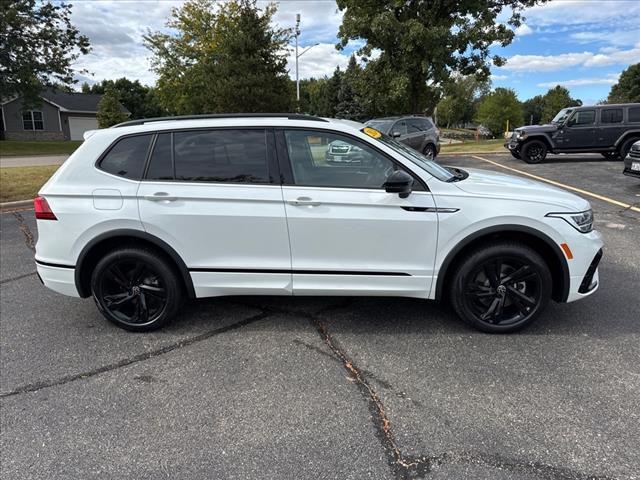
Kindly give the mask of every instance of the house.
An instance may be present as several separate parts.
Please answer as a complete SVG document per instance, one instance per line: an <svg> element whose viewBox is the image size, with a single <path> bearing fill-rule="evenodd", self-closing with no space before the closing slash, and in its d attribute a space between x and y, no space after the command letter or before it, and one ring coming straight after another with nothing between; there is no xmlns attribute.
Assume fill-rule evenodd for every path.
<svg viewBox="0 0 640 480"><path fill-rule="evenodd" d="M40 96L42 100L41 105L25 110L23 106L22 97L17 97L4 101L0 104L2 112L2 137L7 140L83 140L83 135L85 131L98 128L97 118L98 104L103 95L99 94L69 93L51 90L44 90ZM124 106L121 106L123 113L130 114Z"/></svg>

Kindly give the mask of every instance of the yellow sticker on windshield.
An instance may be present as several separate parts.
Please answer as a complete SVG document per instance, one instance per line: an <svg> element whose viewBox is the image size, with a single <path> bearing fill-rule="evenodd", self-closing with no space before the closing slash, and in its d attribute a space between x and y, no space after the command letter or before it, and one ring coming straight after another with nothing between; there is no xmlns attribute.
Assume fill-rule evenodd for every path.
<svg viewBox="0 0 640 480"><path fill-rule="evenodd" d="M379 131L370 127L365 127L362 131L369 136L376 139L380 138L383 135Z"/></svg>

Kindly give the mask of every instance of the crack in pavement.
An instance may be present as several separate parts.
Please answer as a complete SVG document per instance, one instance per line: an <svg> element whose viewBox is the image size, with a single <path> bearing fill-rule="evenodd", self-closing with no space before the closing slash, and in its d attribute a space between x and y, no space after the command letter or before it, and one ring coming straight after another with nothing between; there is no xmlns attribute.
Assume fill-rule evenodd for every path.
<svg viewBox="0 0 640 480"><path fill-rule="evenodd" d="M6 279L0 280L0 285L3 284L9 283L15 281L31 276L36 275L37 272L32 272L24 274L18 276Z"/></svg>
<svg viewBox="0 0 640 480"><path fill-rule="evenodd" d="M393 475L398 480L425 478L437 466L456 464L468 465L473 464L523 475L535 475L552 480L613 480L609 476L585 474L564 467L557 467L539 462L518 460L500 455L477 452L447 452L431 456L419 455L413 456L404 454L396 442L389 417L379 395L367 380L368 372L358 367L330 333L326 324L319 317L333 310L342 309L351 305L352 301L348 300L342 304L333 305L320 310L315 314L278 308L273 308L280 313L291 315L299 315L308 319L323 341L333 354L332 358L340 363L356 385L368 404L376 435L380 441L384 450ZM293 341L325 356L330 355L321 349L298 340Z"/></svg>
<svg viewBox="0 0 640 480"><path fill-rule="evenodd" d="M264 308L260 313L249 317L245 319L229 325L206 332L200 335L182 340L151 351L145 352L123 360L87 371L75 374L63 376L57 379L24 385L8 392L0 393L0 399L26 393L36 392L42 389L66 384L77 380L90 378L99 374L111 371L136 363L150 359L170 352L208 339L216 335L240 328L260 320L270 317L274 312Z"/></svg>
<svg viewBox="0 0 640 480"><path fill-rule="evenodd" d="M13 216L17 219L19 228L22 232L25 238L25 243L29 249L35 252L35 244L34 237L29 227L26 223L23 216L17 211L12 212Z"/></svg>

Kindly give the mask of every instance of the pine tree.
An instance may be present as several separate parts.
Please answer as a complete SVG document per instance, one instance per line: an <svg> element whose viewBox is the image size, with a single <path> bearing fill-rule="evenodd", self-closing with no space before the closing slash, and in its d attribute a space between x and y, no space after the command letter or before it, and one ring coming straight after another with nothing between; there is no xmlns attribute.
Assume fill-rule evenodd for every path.
<svg viewBox="0 0 640 480"><path fill-rule="evenodd" d="M106 90L98 105L97 119L99 128L107 128L124 121L128 118L121 109L121 107L116 90L111 86L106 89Z"/></svg>

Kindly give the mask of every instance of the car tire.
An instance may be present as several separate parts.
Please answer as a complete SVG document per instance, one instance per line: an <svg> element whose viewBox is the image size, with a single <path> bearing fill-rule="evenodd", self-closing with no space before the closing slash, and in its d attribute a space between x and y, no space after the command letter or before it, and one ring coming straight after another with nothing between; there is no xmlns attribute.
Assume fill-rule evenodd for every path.
<svg viewBox="0 0 640 480"><path fill-rule="evenodd" d="M552 277L548 266L540 254L527 245L514 242L499 242L489 246L473 250L455 265L455 274L452 278L449 287L450 301L455 312L464 322L481 331L489 333L509 333L517 331L533 323L547 305L551 296Z"/></svg>
<svg viewBox="0 0 640 480"><path fill-rule="evenodd" d="M637 141L640 139L636 138L632 138L627 140L626 140L622 145L619 151L619 156L620 154L621 159L625 159L631 149L632 145Z"/></svg>
<svg viewBox="0 0 640 480"><path fill-rule="evenodd" d="M129 247L111 251L99 260L92 273L91 280L91 291L98 308L105 318L116 325L129 331L142 332L155 330L167 324L174 316L182 303L183 289L178 273L172 264L163 256L150 249L135 247Z"/></svg>
<svg viewBox="0 0 640 480"><path fill-rule="evenodd" d="M547 145L543 141L539 140L530 140L523 145L521 153L522 159L527 163L532 164L536 164L541 162L545 160L547 153Z"/></svg>
<svg viewBox="0 0 640 480"><path fill-rule="evenodd" d="M522 157L519 150L510 150L511 155L515 158L520 160Z"/></svg>
<svg viewBox="0 0 640 480"><path fill-rule="evenodd" d="M601 153L601 154L605 159L610 160L620 160L621 158L619 153L617 152L603 152L605 153Z"/></svg>
<svg viewBox="0 0 640 480"><path fill-rule="evenodd" d="M427 144L422 151L423 155L430 159L435 159L437 155L436 147L432 144Z"/></svg>

